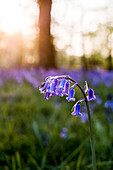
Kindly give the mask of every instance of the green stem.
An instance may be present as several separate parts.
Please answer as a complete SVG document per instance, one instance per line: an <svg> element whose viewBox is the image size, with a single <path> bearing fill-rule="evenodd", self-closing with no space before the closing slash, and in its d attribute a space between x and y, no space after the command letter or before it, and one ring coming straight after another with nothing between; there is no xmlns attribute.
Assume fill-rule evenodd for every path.
<svg viewBox="0 0 113 170"><path fill-rule="evenodd" d="M90 137L90 141L92 154L92 158L93 170L96 170L96 162L95 149L93 137L92 124L91 119L89 106L88 101L86 95L83 90L79 84L77 84L77 85L81 91L84 96L87 108L88 117L89 123Z"/></svg>

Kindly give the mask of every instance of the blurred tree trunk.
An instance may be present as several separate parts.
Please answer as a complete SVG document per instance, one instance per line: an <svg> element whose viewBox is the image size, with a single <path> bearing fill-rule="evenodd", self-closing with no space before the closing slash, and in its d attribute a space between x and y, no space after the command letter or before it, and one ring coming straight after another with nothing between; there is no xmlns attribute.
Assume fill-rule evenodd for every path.
<svg viewBox="0 0 113 170"><path fill-rule="evenodd" d="M85 71L89 70L88 69L87 62L85 54L83 54L82 59L82 69Z"/></svg>
<svg viewBox="0 0 113 170"><path fill-rule="evenodd" d="M108 69L109 71L113 69L112 64L112 59L111 50L109 49L108 64Z"/></svg>
<svg viewBox="0 0 113 170"><path fill-rule="evenodd" d="M45 68L54 68L56 67L55 56L55 49L53 45L53 37L52 37L50 32L51 20L51 12L52 0L40 0L38 1L39 5L39 12L40 10L39 17L39 27L40 31L39 38L39 66L41 66Z"/></svg>

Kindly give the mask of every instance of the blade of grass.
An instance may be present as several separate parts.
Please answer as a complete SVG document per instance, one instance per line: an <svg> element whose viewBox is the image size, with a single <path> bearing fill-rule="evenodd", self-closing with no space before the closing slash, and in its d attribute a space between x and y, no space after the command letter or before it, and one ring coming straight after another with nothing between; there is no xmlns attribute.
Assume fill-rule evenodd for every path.
<svg viewBox="0 0 113 170"><path fill-rule="evenodd" d="M20 156L19 152L16 152L16 154L17 164L20 170L22 169Z"/></svg>
<svg viewBox="0 0 113 170"><path fill-rule="evenodd" d="M33 120L32 124L35 136L36 136L39 141L41 141L41 138L39 130L38 125L35 120L34 122Z"/></svg>
<svg viewBox="0 0 113 170"><path fill-rule="evenodd" d="M98 166L102 166L113 165L113 161L104 161L102 162L97 162L96 165ZM86 167L89 169L93 166L90 164Z"/></svg>
<svg viewBox="0 0 113 170"><path fill-rule="evenodd" d="M46 159L47 155L45 154L44 154L42 159L41 166L41 170L43 170L45 166Z"/></svg>
<svg viewBox="0 0 113 170"><path fill-rule="evenodd" d="M12 156L12 170L16 170L16 161L14 156Z"/></svg>
<svg viewBox="0 0 113 170"><path fill-rule="evenodd" d="M76 164L76 170L79 170L80 168L81 163L82 161L82 157L84 153L84 151L81 151L78 157L77 164L76 162L77 166Z"/></svg>

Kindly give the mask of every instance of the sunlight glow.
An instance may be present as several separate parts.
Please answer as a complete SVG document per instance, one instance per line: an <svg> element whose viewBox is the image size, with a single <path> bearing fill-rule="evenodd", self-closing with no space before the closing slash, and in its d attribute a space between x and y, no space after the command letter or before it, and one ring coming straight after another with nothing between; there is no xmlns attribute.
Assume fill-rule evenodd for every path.
<svg viewBox="0 0 113 170"><path fill-rule="evenodd" d="M78 1L72 0L53 0L52 11L51 13L52 17L52 24L51 31L54 38L55 36L55 40L54 40L56 48L60 50L64 50L69 55L82 56L85 50L86 54L90 55L93 49L98 50L100 46L98 45L102 43L103 39L101 37L104 35L99 35L97 39L95 37L95 41L92 46L92 38L88 39L88 34L89 32L94 33L98 30L98 25L101 24L105 24L113 18L113 12L112 14L113 8L113 0L104 0L100 1L96 0L76 0ZM20 34L26 38L26 40L29 35L30 39L30 40L35 39L36 35L36 34L39 30L38 31L38 26L36 27L37 22L38 24L39 9L36 0L1 0L0 3L0 30L1 32L5 32L5 34ZM84 50L82 44L83 42L82 36L84 33L85 37Z"/></svg>
<svg viewBox="0 0 113 170"><path fill-rule="evenodd" d="M0 30L7 33L19 33L23 31L25 29L27 29L26 32L30 33L30 32L27 28L28 28L35 24L35 16L37 16L38 11L39 13L37 6L36 8L36 3L34 3L30 0L31 1L23 1L22 3L22 0L3 0L5 1L0 1ZM30 9L30 4L33 7L31 8ZM27 2L26 4L24 3Z"/></svg>
<svg viewBox="0 0 113 170"><path fill-rule="evenodd" d="M63 0L57 1L59 0L54 0L53 3L52 17L55 19L56 25L55 25L53 21L52 28L52 33L55 37L57 34L57 38L55 40L56 46L60 49L66 49L67 54L69 55L82 56L84 51L86 55L90 55L92 51L95 47L95 50L99 50L101 42L102 44L102 40L98 35L98 37L95 42L94 41L95 45L96 46L92 45L92 40L88 38L87 34L85 37L85 41L84 46L85 50L82 49L82 45L83 41L81 39L82 34L95 33L98 29L99 24L105 24L112 21L113 23L113 13L112 15L113 7L113 0L104 0L100 1L96 0L76 0L78 1L73 0L67 1L69 0ZM103 37L105 36L104 34Z"/></svg>

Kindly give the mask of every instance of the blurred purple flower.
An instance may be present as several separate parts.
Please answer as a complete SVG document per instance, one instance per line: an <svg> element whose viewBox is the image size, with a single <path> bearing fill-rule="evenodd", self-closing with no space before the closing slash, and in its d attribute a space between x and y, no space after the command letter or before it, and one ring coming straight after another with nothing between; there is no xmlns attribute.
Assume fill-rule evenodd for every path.
<svg viewBox="0 0 113 170"><path fill-rule="evenodd" d="M42 133L42 139L43 145L45 148L48 144L47 139L47 137L45 133Z"/></svg>
<svg viewBox="0 0 113 170"><path fill-rule="evenodd" d="M88 120L88 116L87 113L83 113L81 117L80 117L82 122L84 123Z"/></svg>
<svg viewBox="0 0 113 170"><path fill-rule="evenodd" d="M108 119L107 119L110 124L112 121L112 116L108 116Z"/></svg>
<svg viewBox="0 0 113 170"><path fill-rule="evenodd" d="M68 137L67 132L67 128L62 128L61 132L60 133L61 138L62 138L66 139Z"/></svg>
<svg viewBox="0 0 113 170"><path fill-rule="evenodd" d="M113 112L113 100L109 100L105 102L104 107L106 108L110 108Z"/></svg>

